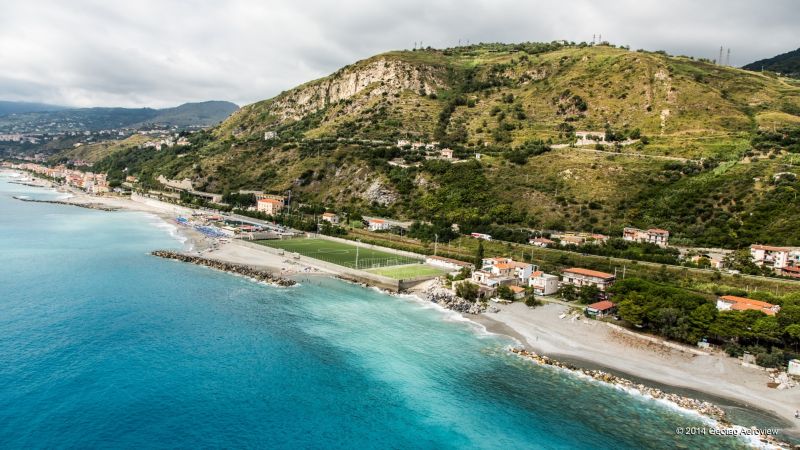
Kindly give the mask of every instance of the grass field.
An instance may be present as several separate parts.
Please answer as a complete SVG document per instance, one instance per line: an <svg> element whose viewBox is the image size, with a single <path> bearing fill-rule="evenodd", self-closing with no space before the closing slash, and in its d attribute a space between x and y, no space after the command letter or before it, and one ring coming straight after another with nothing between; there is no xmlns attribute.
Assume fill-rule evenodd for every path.
<svg viewBox="0 0 800 450"><path fill-rule="evenodd" d="M408 265L385 267L367 270L371 273L391 278L403 280L423 276L436 276L443 275L447 272L441 269L422 264L412 264Z"/></svg>
<svg viewBox="0 0 800 450"><path fill-rule="evenodd" d="M267 240L256 242L262 245L280 249L327 262L347 267L361 269L369 269L420 263L419 259L409 257L363 247L356 247L356 245L331 241L323 239L304 238L302 239Z"/></svg>

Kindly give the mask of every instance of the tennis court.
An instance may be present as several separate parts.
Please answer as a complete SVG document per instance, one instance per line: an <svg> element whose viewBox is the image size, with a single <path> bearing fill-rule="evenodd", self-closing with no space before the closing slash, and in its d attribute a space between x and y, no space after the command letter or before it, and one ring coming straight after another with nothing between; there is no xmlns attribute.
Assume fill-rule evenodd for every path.
<svg viewBox="0 0 800 450"><path fill-rule="evenodd" d="M300 254L300 255L351 268L366 269L421 263L420 259L395 254L363 247L358 247L354 244L343 243L324 239L304 238L272 240L255 241L259 244L270 247L282 249L287 252Z"/></svg>

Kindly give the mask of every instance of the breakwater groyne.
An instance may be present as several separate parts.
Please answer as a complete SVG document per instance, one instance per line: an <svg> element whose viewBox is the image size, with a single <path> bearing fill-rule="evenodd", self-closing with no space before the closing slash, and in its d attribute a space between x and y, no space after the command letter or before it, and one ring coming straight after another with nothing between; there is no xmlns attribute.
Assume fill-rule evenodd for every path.
<svg viewBox="0 0 800 450"><path fill-rule="evenodd" d="M219 270L253 279L261 282L265 282L279 286L291 286L296 284L296 281L277 276L270 272L256 269L246 265L230 263L212 259L189 255L177 252L164 250L151 251L151 255L167 259L177 260L183 262L204 266Z"/></svg>
<svg viewBox="0 0 800 450"><path fill-rule="evenodd" d="M662 399L673 403L683 408L695 411L716 421L721 425L730 425L722 408L708 402L685 397L675 394L663 392L659 389L646 386L642 384L638 384L624 378L599 370L590 370L581 368L520 348L510 348L512 353L541 365L556 367L580 374L602 382L611 384L626 389L637 390L643 395L658 399Z"/></svg>
<svg viewBox="0 0 800 450"><path fill-rule="evenodd" d="M26 197L13 196L14 199L26 202L44 203L64 205L73 206L90 209L105 211L118 211L120 208L110 207L97 203L79 203L56 200L44 200L25 198Z"/></svg>

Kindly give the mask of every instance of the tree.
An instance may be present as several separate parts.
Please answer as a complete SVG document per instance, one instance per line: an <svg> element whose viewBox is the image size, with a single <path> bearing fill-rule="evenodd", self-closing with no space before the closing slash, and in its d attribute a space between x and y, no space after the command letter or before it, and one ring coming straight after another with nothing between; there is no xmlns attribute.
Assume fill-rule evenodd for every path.
<svg viewBox="0 0 800 450"><path fill-rule="evenodd" d="M573 301L577 299L577 292L575 286L571 284L563 284L559 289L558 293L564 300L569 301Z"/></svg>
<svg viewBox="0 0 800 450"><path fill-rule="evenodd" d="M800 343L800 324L793 324L784 328L784 333L787 337L793 344L796 351L798 347L798 343Z"/></svg>
<svg viewBox="0 0 800 450"><path fill-rule="evenodd" d="M457 296L469 301L473 301L477 299L478 293L478 287L476 284L466 281L465 282L459 283L456 288L456 294Z"/></svg>
<svg viewBox="0 0 800 450"><path fill-rule="evenodd" d="M581 303L586 304L595 302L600 294L600 290L596 286L592 285L586 285L581 288L579 294L579 299Z"/></svg>
<svg viewBox="0 0 800 450"><path fill-rule="evenodd" d="M716 318L718 311L716 307L713 303L710 302L703 304L690 313L689 318L692 326L701 334L706 334L710 326Z"/></svg>
<svg viewBox="0 0 800 450"><path fill-rule="evenodd" d="M505 285L502 285L498 287L497 292L497 296L502 299L504 300L513 301L514 299L514 294L510 287Z"/></svg>
<svg viewBox="0 0 800 450"><path fill-rule="evenodd" d="M644 326L645 316L646 311L639 300L640 294L636 293L632 293L626 297L628 298L618 303L618 315L624 320L636 326Z"/></svg>
<svg viewBox="0 0 800 450"><path fill-rule="evenodd" d="M474 265L475 265L476 269L481 269L483 264L482 261L484 257L484 251L483 242L479 241L478 247L476 253Z"/></svg>
<svg viewBox="0 0 800 450"><path fill-rule="evenodd" d="M777 318L773 316L766 316L765 316L756 320L752 328L752 330L755 336L757 344L763 340L772 343L780 341L781 330Z"/></svg>

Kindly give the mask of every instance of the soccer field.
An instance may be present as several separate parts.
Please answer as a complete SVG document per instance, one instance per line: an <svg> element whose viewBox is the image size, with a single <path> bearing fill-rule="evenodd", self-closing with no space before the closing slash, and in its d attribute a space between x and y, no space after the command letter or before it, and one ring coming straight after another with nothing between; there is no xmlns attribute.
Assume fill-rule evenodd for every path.
<svg viewBox="0 0 800 450"><path fill-rule="evenodd" d="M401 280L419 277L422 276L435 276L444 275L446 271L438 268L422 264L411 264L407 265L369 269L368 272L387 277Z"/></svg>
<svg viewBox="0 0 800 450"><path fill-rule="evenodd" d="M356 245L320 239L306 238L270 240L255 241L259 244L279 249L335 264L347 267L361 269L368 269L417 263L422 262L418 259L363 247L356 247Z"/></svg>

